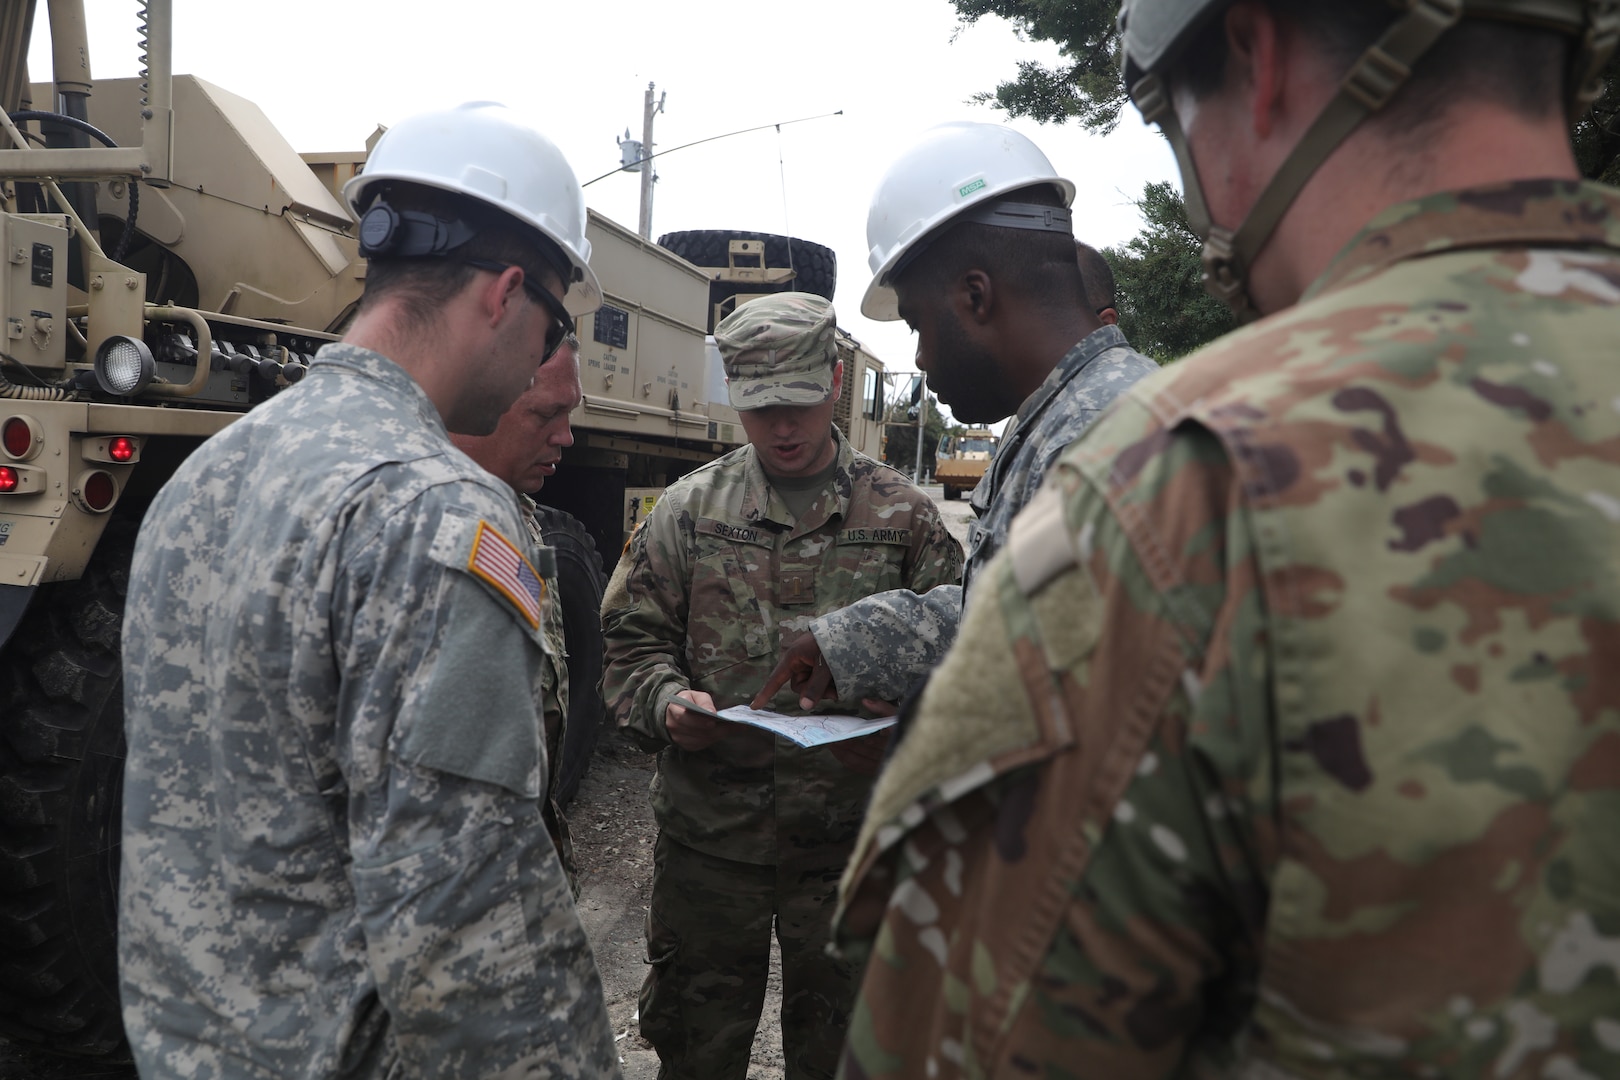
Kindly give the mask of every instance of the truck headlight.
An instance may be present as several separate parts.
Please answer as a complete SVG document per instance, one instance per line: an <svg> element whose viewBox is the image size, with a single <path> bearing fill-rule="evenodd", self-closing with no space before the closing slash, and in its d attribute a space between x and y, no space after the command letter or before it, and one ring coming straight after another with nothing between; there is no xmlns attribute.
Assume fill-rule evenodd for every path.
<svg viewBox="0 0 1620 1080"><path fill-rule="evenodd" d="M140 338L119 335L107 338L98 348L94 362L94 370L97 381L103 391L113 396L126 397L138 394L151 382L155 374L153 353Z"/></svg>

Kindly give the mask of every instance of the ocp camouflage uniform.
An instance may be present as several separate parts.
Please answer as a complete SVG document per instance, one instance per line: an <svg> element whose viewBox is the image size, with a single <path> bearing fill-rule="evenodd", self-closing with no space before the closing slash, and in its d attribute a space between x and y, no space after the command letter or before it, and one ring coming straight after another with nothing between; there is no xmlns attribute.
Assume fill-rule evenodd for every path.
<svg viewBox="0 0 1620 1080"><path fill-rule="evenodd" d="M546 663L550 669L547 685L555 689L545 697L543 721L548 768L547 798L542 815L575 899L579 894L579 883L571 835L566 816L555 794L558 788L569 710L570 693L566 643L555 549L548 544L542 530L536 502L527 494L518 493L519 510L532 546L534 567L544 584L541 621L546 647Z"/></svg>
<svg viewBox="0 0 1620 1080"><path fill-rule="evenodd" d="M897 701L938 662L954 641L964 599L975 577L1005 544L1010 523L1039 488L1050 466L1072 441L1133 383L1158 370L1156 363L1131 349L1118 327L1103 326L1075 345L1021 407L986 473L970 496L977 518L970 530L967 559L960 588L937 589L925 597L903 590L881 593L815 620L810 626L840 693L852 698L871 697Z"/></svg>
<svg viewBox="0 0 1620 1080"><path fill-rule="evenodd" d="M1329 267L1301 304L1229 337L1140 386L1063 458L985 576L956 648L932 680L879 787L845 887L840 937L872 946L842 1075L853 1078L961 1076L1594 1078L1620 1076L1620 642L1620 192L1593 185L1544 180L1438 195L1382 212Z"/></svg>
<svg viewBox="0 0 1620 1080"><path fill-rule="evenodd" d="M719 709L747 703L763 684L781 650L803 633L810 619L876 590L903 587L921 592L958 581L962 555L930 499L896 471L854 451L836 429L837 461L833 479L799 521L768 481L752 446L745 446L671 484L635 535L624 557L629 606L607 615L604 694L612 713L645 749L660 751L651 799L660 831L654 893L648 916L650 976L641 998L641 1030L659 1049L667 1075L717 1079L744 1075L766 985L773 897L783 961L782 1027L788 1077L832 1075L857 972L825 954L832 903L873 780L841 765L827 748L807 749L749 726L697 753L673 746L663 725L665 706L678 691L690 688L709 692ZM784 689L770 705L779 712L800 713L793 691ZM697 923L713 929L708 938L689 940ZM834 711L855 712L860 702L843 700Z"/></svg>
<svg viewBox="0 0 1620 1080"><path fill-rule="evenodd" d="M512 492L456 449L421 386L385 357L350 345L325 346L305 380L214 437L179 469L150 507L133 562L123 642L127 736L119 942L124 1025L143 1075L218 1078L324 1077L611 1076L619 1073L598 974L541 815L546 769L541 703L556 701L539 615L538 583L519 559L525 533Z"/></svg>

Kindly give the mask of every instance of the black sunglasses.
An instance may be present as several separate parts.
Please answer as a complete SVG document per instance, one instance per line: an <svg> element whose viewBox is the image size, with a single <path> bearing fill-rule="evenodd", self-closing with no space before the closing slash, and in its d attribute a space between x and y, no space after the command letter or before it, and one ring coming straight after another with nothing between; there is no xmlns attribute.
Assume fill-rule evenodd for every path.
<svg viewBox="0 0 1620 1080"><path fill-rule="evenodd" d="M564 340L575 332L575 323L560 301L549 291L533 281L526 270L522 283L525 290L552 316L552 324L546 333L544 354L541 363L547 361L557 352ZM465 264L499 274L510 268L512 264L505 264L489 260L477 259L462 259Z"/></svg>

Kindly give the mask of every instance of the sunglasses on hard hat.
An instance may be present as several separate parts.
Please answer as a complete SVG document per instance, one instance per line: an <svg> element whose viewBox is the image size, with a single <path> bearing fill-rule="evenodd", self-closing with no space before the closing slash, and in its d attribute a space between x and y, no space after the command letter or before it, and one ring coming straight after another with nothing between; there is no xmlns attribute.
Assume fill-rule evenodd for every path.
<svg viewBox="0 0 1620 1080"><path fill-rule="evenodd" d="M522 283L525 289L551 316L552 322L546 333L542 363L548 360L557 352L564 340L575 332L575 323L560 301L548 290L536 283L526 271ZM499 274L510 268L512 264L505 264L489 260L477 259L463 259L467 265Z"/></svg>

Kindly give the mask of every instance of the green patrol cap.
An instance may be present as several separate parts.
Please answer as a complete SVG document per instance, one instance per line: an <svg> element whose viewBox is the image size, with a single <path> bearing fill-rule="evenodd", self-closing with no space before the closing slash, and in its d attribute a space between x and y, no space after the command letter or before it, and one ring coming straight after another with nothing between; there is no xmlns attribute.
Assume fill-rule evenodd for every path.
<svg viewBox="0 0 1620 1080"><path fill-rule="evenodd" d="M758 297L739 306L715 327L714 334L728 379L730 404L740 411L776 405L811 406L825 403L832 395L833 368L837 358L835 314L830 301L810 293L790 292Z"/></svg>

